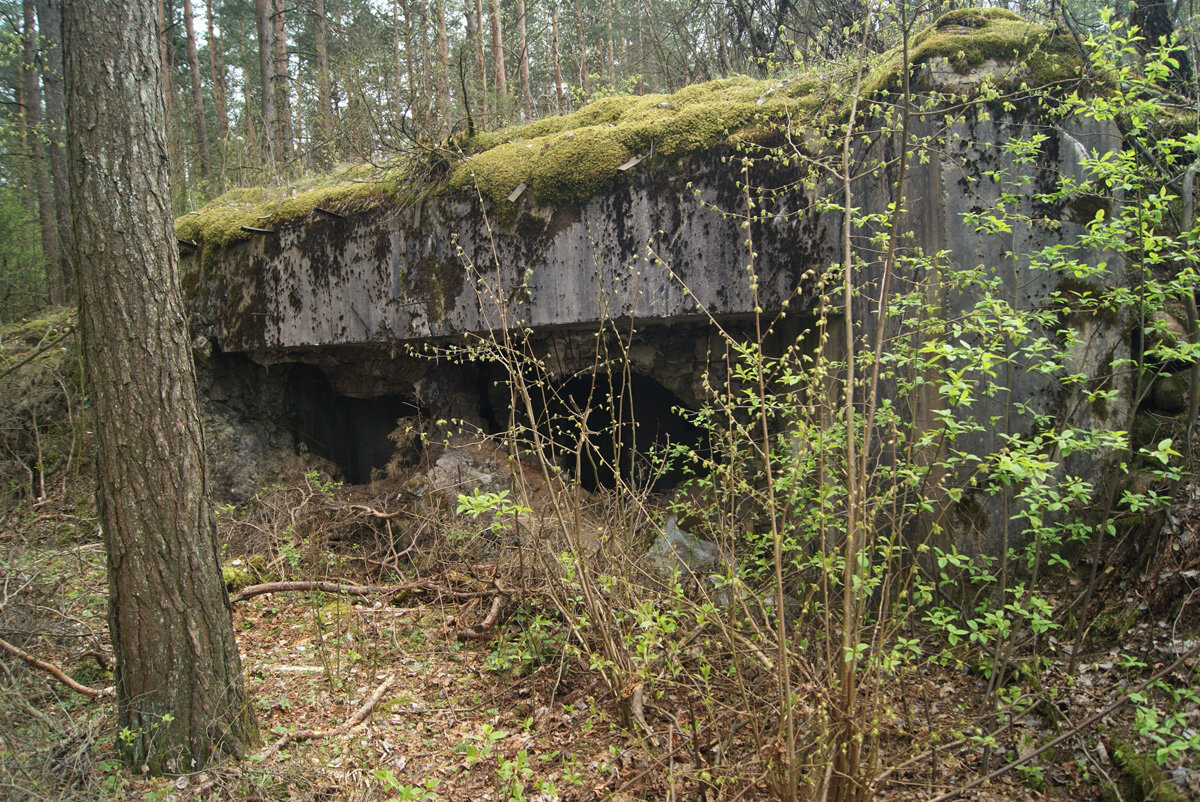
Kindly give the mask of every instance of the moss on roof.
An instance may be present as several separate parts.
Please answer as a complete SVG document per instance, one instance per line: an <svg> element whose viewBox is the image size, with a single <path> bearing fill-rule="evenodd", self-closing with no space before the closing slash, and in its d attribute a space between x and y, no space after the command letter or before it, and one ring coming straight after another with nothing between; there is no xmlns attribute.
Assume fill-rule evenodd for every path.
<svg viewBox="0 0 1200 802"><path fill-rule="evenodd" d="M690 86L670 95L621 96L602 98L571 114L549 117L527 125L479 134L464 147L465 155L433 191L460 191L472 186L493 203L502 220L512 220L517 206L506 198L523 182L537 203L552 206L582 202L607 188L618 178L618 166L637 155L665 163L740 137L753 139L769 132L783 120L799 118L812 122L820 109L835 113L840 83L826 76L800 75L787 78L759 80L739 76ZM318 186L283 197L266 189L234 189L197 211L177 220L178 238L199 243L207 256L249 236L240 226L270 228L308 216L317 205L343 214L397 201L413 193L408 169L401 167L371 176L363 170L328 177ZM1033 83L1050 83L1076 73L1079 58L1045 27L1027 22L1007 10L992 8L954 10L912 40L910 61L916 65L940 56L964 74L990 60L1025 63ZM863 84L868 94L895 87L901 52L894 50L885 55Z"/></svg>

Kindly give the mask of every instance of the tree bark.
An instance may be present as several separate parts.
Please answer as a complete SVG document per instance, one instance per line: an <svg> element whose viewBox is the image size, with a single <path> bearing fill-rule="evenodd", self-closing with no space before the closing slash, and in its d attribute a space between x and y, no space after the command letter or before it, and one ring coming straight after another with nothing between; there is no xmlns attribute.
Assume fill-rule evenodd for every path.
<svg viewBox="0 0 1200 802"><path fill-rule="evenodd" d="M294 137L290 99L290 72L287 45L287 36L285 14L285 0L274 0L274 11L272 19L274 54L274 72L275 98L277 105L278 133L279 137L278 152L285 161L290 159L293 151Z"/></svg>
<svg viewBox="0 0 1200 802"><path fill-rule="evenodd" d="M215 524L206 491L204 453L196 402L195 378L181 294L172 215L162 68L156 43L153 1L79 0L64 5L69 161L79 295L79 323L97 441L97 501L108 558L109 623L116 663L118 750L130 765L153 773L193 771L220 753L240 754L255 737L254 717L245 697L229 602L220 575Z"/></svg>
<svg viewBox="0 0 1200 802"><path fill-rule="evenodd" d="M318 106L315 157L316 165L321 169L328 169L332 161L331 139L333 130L331 82L329 68L328 39L328 22L324 0L314 0L314 41L316 53L317 91L317 100Z"/></svg>
<svg viewBox="0 0 1200 802"><path fill-rule="evenodd" d="M488 124L488 79L486 65L483 29L483 0L474 0L473 9L476 35L475 40L477 71L477 89L480 98L481 114L481 123L485 128Z"/></svg>
<svg viewBox="0 0 1200 802"><path fill-rule="evenodd" d="M553 76L556 98L556 113L562 113L564 109L564 97L563 82L560 65L560 49L558 27L558 9L557 0L552 0L552 12L551 45Z"/></svg>
<svg viewBox="0 0 1200 802"><path fill-rule="evenodd" d="M533 119L532 95L531 91L526 19L526 11L525 0L517 0L517 17L520 77L521 82L523 111L524 117L527 121Z"/></svg>
<svg viewBox="0 0 1200 802"><path fill-rule="evenodd" d="M437 79L436 83L437 99L437 123L440 136L444 138L449 135L451 127L451 101L449 83L449 54L447 28L445 10L445 0L435 0L436 23L437 27L436 38Z"/></svg>
<svg viewBox="0 0 1200 802"><path fill-rule="evenodd" d="M183 0L184 19L193 108L193 126L198 168L202 180L207 180L211 173L206 123L204 112L203 94L201 86L200 67L193 15L194 11L191 0Z"/></svg>
<svg viewBox="0 0 1200 802"><path fill-rule="evenodd" d="M276 85L273 52L273 28L272 24L273 0L255 0L256 21L259 47L259 63L261 74L261 95L264 155L271 170L277 169L277 162L283 155L277 151L280 139L275 92Z"/></svg>
<svg viewBox="0 0 1200 802"><path fill-rule="evenodd" d="M66 117L65 106L62 39L62 0L39 0L37 9L39 30L43 44L42 61L43 66L42 81L45 98L45 117L50 173L52 181L57 240L59 249L58 273L64 303L74 303L74 279L70 264L70 255L72 248L69 188L67 177L67 158L64 138Z"/></svg>
<svg viewBox="0 0 1200 802"><path fill-rule="evenodd" d="M215 34L212 0L205 0L208 52L214 101L219 133L222 139L227 139L229 135L229 126L226 102L226 88L222 60L220 55L221 41Z"/></svg>
<svg viewBox="0 0 1200 802"><path fill-rule="evenodd" d="M488 0L491 38L491 50L497 99L497 117L500 122L504 120L507 95L507 82L505 68L499 0Z"/></svg>
<svg viewBox="0 0 1200 802"><path fill-rule="evenodd" d="M24 55L22 67L26 125L36 191L43 257L47 282L47 299L52 304L65 303L66 291L60 271L60 254L56 227L54 201L48 164L45 153L41 114L41 88L36 68L39 46L39 37L36 27L36 10L34 0L23 0L24 34Z"/></svg>
<svg viewBox="0 0 1200 802"><path fill-rule="evenodd" d="M582 0L575 0L574 7L574 13L576 25L578 55L579 87L585 99L588 91L588 72L587 45L583 23Z"/></svg>

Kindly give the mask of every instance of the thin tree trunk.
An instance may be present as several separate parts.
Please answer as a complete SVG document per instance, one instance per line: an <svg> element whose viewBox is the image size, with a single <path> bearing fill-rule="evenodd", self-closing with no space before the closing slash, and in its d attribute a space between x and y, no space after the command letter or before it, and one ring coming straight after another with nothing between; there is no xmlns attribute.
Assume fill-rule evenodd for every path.
<svg viewBox="0 0 1200 802"><path fill-rule="evenodd" d="M518 45L520 58L519 62L523 109L524 118L531 121L533 117L532 97L530 81L525 0L517 0Z"/></svg>
<svg viewBox="0 0 1200 802"><path fill-rule="evenodd" d="M70 304L74 299L74 277L70 266L71 240L71 221L65 140L66 116L63 71L62 34L62 0L39 0L37 9L40 35L45 47L41 57L43 65L42 81L45 98L45 116L50 172L52 181L57 240L59 248L59 281L63 291L63 301Z"/></svg>
<svg viewBox="0 0 1200 802"><path fill-rule="evenodd" d="M316 54L317 89L317 100L318 106L317 125L316 162L319 168L326 169L331 165L331 141L333 128L332 107L332 93L329 69L328 40L328 20L326 15L325 0L315 0L314 9L314 38Z"/></svg>
<svg viewBox="0 0 1200 802"><path fill-rule="evenodd" d="M451 103L449 81L449 61L447 29L445 11L445 0L435 0L435 6L437 29L436 53L437 61L437 117L440 135L443 139L450 134Z"/></svg>
<svg viewBox="0 0 1200 802"><path fill-rule="evenodd" d="M615 87L617 82L617 78L614 51L614 23L617 10L616 0L610 0L608 9L607 28L607 58L608 76L610 84Z"/></svg>
<svg viewBox="0 0 1200 802"><path fill-rule="evenodd" d="M254 99L252 85L253 81L247 80L248 73L243 65L242 96L244 126L243 131L247 143L251 148L261 145L258 141L258 131L254 121L255 115ZM244 20L239 20L239 33L238 40L240 64L245 65L250 64L252 60L248 47L249 38Z"/></svg>
<svg viewBox="0 0 1200 802"><path fill-rule="evenodd" d="M189 337L180 289L172 216L162 67L155 43L155 15L151 1L96 0L64 4L69 163L79 292L79 322L97 437L97 502L108 557L109 625L116 661L118 750L129 765L154 773L195 771L221 753L241 754L256 736L252 709L245 696L230 607L220 574L216 531L206 487L204 455Z"/></svg>
<svg viewBox="0 0 1200 802"><path fill-rule="evenodd" d="M215 34L212 0L205 0L208 51L214 100L219 133L222 139L227 139L229 135L229 125L226 98L226 87L224 79L224 72L219 53L221 49L221 41Z"/></svg>
<svg viewBox="0 0 1200 802"><path fill-rule="evenodd" d="M184 18L193 106L194 135L200 176L204 181L210 177L210 162L207 137L207 129L204 112L203 94L201 86L200 67L193 15L194 11L191 0L183 0Z"/></svg>
<svg viewBox="0 0 1200 802"><path fill-rule="evenodd" d="M507 98L507 81L506 77L499 0L488 0L489 16L491 39L491 50L497 99L497 117L499 121L503 121L505 114L505 109Z"/></svg>
<svg viewBox="0 0 1200 802"><path fill-rule="evenodd" d="M265 159L271 171L277 170L277 161L283 157L277 150L280 139L275 94L276 81L274 76L272 11L273 7L273 0L255 0L256 19L259 49L259 63L261 75L261 100L263 127L262 141Z"/></svg>
<svg viewBox="0 0 1200 802"><path fill-rule="evenodd" d="M582 0L575 0L574 9L576 28L578 55L578 75L580 90L585 98L588 92L588 72L587 43L584 30L582 7Z"/></svg>
<svg viewBox="0 0 1200 802"><path fill-rule="evenodd" d="M45 155L41 116L41 90L36 67L39 37L36 28L36 10L34 0L23 0L24 36L24 56L22 68L26 123L36 191L43 257L46 271L48 301L52 304L64 303L66 289L62 281L58 238L56 230L54 201L48 163Z"/></svg>
<svg viewBox="0 0 1200 802"><path fill-rule="evenodd" d="M555 87L556 105L556 113L562 113L564 109L564 96L563 83L560 65L560 52L558 26L558 9L557 0L552 0L551 52L552 56L553 79Z"/></svg>
<svg viewBox="0 0 1200 802"><path fill-rule="evenodd" d="M21 184L25 191L21 193L24 208L27 216L32 219L37 213L36 195L32 190L34 186L32 159L30 153L30 135L28 125L23 79L16 88L16 100L18 111L18 132L21 145L21 152L23 157L19 161Z"/></svg>
<svg viewBox="0 0 1200 802"><path fill-rule="evenodd" d="M475 42L475 52L477 65L477 89L480 98L481 114L481 125L486 127L488 123L488 78L486 65L483 26L483 0L474 0L473 5L474 12Z"/></svg>
<svg viewBox="0 0 1200 802"><path fill-rule="evenodd" d="M274 12L272 17L274 60L275 99L277 103L280 139L278 149L284 161L290 160L293 149L294 138L290 98L290 74L286 35L285 0L274 0Z"/></svg>

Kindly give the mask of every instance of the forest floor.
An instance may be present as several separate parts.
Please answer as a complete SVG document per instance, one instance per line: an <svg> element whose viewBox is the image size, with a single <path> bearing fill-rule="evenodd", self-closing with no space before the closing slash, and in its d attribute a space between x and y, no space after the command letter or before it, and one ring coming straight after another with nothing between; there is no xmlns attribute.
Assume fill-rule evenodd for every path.
<svg viewBox="0 0 1200 802"><path fill-rule="evenodd" d="M0 800L552 800L631 799L746 800L771 798L762 735L777 723L745 702L775 680L752 661L738 673L702 684L647 660L643 720L628 721L627 689L612 688L592 636L565 621L532 554L554 544L506 538L448 509L416 511L403 502L409 475L346 488L310 471L264 489L253 501L219 510L222 553L247 686L263 737L248 757L172 778L148 778L117 760L114 701L75 692L25 658L0 652ZM1158 518L1158 536L1099 568L1093 603L1080 617L1088 633L1073 661L1073 625L1043 638L1035 657L1014 668L1006 714L987 710L988 680L969 646L954 660L918 660L883 696L876 723L879 759L874 799L933 800L1053 743L1029 762L961 795L972 800L1200 800L1200 702L1187 690L1199 687L1200 485L1190 478ZM95 516L86 414L67 408L65 422L34 424L39 461L16 460L17 440L6 440L0 527L0 638L94 690L112 685L105 561ZM1085 555L1056 576L1056 602L1080 598L1092 572ZM613 500L602 494L583 500L588 521L613 520ZM796 678L798 712L824 692L815 676ZM24 400L62 383L63 373L53 371L20 387ZM702 641L693 633L675 638L689 667ZM666 610L671 598L648 590L640 610ZM1157 723L1126 702L1131 694L1155 703ZM918 628L910 633L934 653L935 636ZM334 586L387 586L363 596ZM1140 689L1157 674L1165 685ZM284 581L322 584L262 587Z"/></svg>

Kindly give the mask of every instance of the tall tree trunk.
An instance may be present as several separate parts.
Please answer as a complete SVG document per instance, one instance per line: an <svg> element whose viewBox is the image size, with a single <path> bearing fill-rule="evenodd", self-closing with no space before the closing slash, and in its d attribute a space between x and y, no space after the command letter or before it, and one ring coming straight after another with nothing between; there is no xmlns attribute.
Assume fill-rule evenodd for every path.
<svg viewBox="0 0 1200 802"><path fill-rule="evenodd" d="M221 49L221 40L215 34L212 0L205 0L208 52L214 101L219 133L222 139L228 139L229 133L229 126L226 99L226 87L224 79L224 70L220 53Z"/></svg>
<svg viewBox="0 0 1200 802"><path fill-rule="evenodd" d="M57 268L65 304L74 301L74 278L70 264L70 254L72 249L71 222L65 141L66 112L65 107L62 37L62 0L39 0L37 9L39 30L44 47L41 58L43 66L42 81L45 98L45 116L50 173L52 178L56 232L59 249L59 263Z"/></svg>
<svg viewBox="0 0 1200 802"><path fill-rule="evenodd" d="M489 16L491 39L491 53L492 57L497 100L497 120L504 121L507 97L507 81L506 76L499 0L488 0Z"/></svg>
<svg viewBox="0 0 1200 802"><path fill-rule="evenodd" d="M476 34L475 41L475 49L477 72L477 89L480 98L481 114L481 123L485 128L488 124L488 78L486 65L483 26L483 0L473 0L474 25Z"/></svg>
<svg viewBox="0 0 1200 802"><path fill-rule="evenodd" d="M255 738L254 716L245 696L229 601L220 574L215 524L207 495L203 446L189 338L181 294L172 216L162 68L155 42L155 15L152 1L80 0L64 6L69 161L79 294L79 323L97 436L97 501L108 558L109 625L116 661L118 751L129 764L153 772L193 772L221 752L240 754Z"/></svg>
<svg viewBox="0 0 1200 802"><path fill-rule="evenodd" d="M314 40L316 55L317 89L317 102L318 106L315 157L317 166L321 169L327 169L332 161L331 143L333 128L331 83L329 69L328 40L328 22L324 0L314 0Z"/></svg>
<svg viewBox="0 0 1200 802"><path fill-rule="evenodd" d="M564 98L563 81L560 66L560 51L558 27L558 9L557 0L552 0L551 52L552 56L553 78L555 87L556 105L556 113L562 113L564 109Z"/></svg>
<svg viewBox="0 0 1200 802"><path fill-rule="evenodd" d="M17 85L15 94L18 111L18 136L23 157L19 161L21 184L24 190L21 194L26 215L32 219L37 213L37 204L35 194L32 190L34 184L32 158L30 148L30 136L28 125L24 86L23 81Z"/></svg>
<svg viewBox="0 0 1200 802"><path fill-rule="evenodd" d="M272 20L273 0L255 0L256 19L259 49L259 63L261 74L261 98L263 129L263 143L265 159L272 171L278 169L278 162L284 157L277 148L281 139L277 114L277 104L275 96L276 81L273 54L274 49Z"/></svg>
<svg viewBox="0 0 1200 802"><path fill-rule="evenodd" d="M574 13L576 25L578 56L578 77L580 90L585 98L588 92L588 74L587 43L584 28L582 6L582 0L575 0L574 7Z"/></svg>
<svg viewBox="0 0 1200 802"><path fill-rule="evenodd" d="M290 160L293 151L294 137L290 98L290 72L288 56L285 14L285 0L274 0L274 12L272 18L274 53L274 67L275 97L277 108L279 142L278 150L284 160Z"/></svg>
<svg viewBox="0 0 1200 802"><path fill-rule="evenodd" d="M26 125L28 130L28 143L32 161L41 234L42 250L46 273L48 301L52 304L64 303L66 289L62 281L58 238L56 230L54 201L49 170L44 148L41 114L41 89L36 68L39 38L36 26L36 10L34 0L23 0L24 42L24 55L22 67Z"/></svg>
<svg viewBox="0 0 1200 802"><path fill-rule="evenodd" d="M193 108L194 137L200 176L206 182L211 174L208 146L207 128L205 118L199 59L193 15L194 11L191 0L183 0L184 18Z"/></svg>
<svg viewBox="0 0 1200 802"><path fill-rule="evenodd" d="M525 0L517 0L517 20L518 30L519 64L522 95L523 112L525 120L532 120L533 114L528 49Z"/></svg>
<svg viewBox="0 0 1200 802"><path fill-rule="evenodd" d="M449 63L448 40L445 10L445 0L435 0L435 7L437 31L436 37L437 81L437 116L439 131L442 138L448 137L451 127L451 101L449 83Z"/></svg>
<svg viewBox="0 0 1200 802"><path fill-rule="evenodd" d="M244 126L243 131L247 144L252 148L260 146L255 118L256 111L254 105L253 82L248 79L249 72L243 65L242 95L243 115ZM240 63L247 66L253 62L248 49L249 37L244 19L240 19L239 24L239 35L237 39L238 43Z"/></svg>
<svg viewBox="0 0 1200 802"><path fill-rule="evenodd" d="M607 62L609 83L615 87L618 79L617 77L614 50L614 23L617 9L616 0L610 0L608 5L607 26Z"/></svg>

